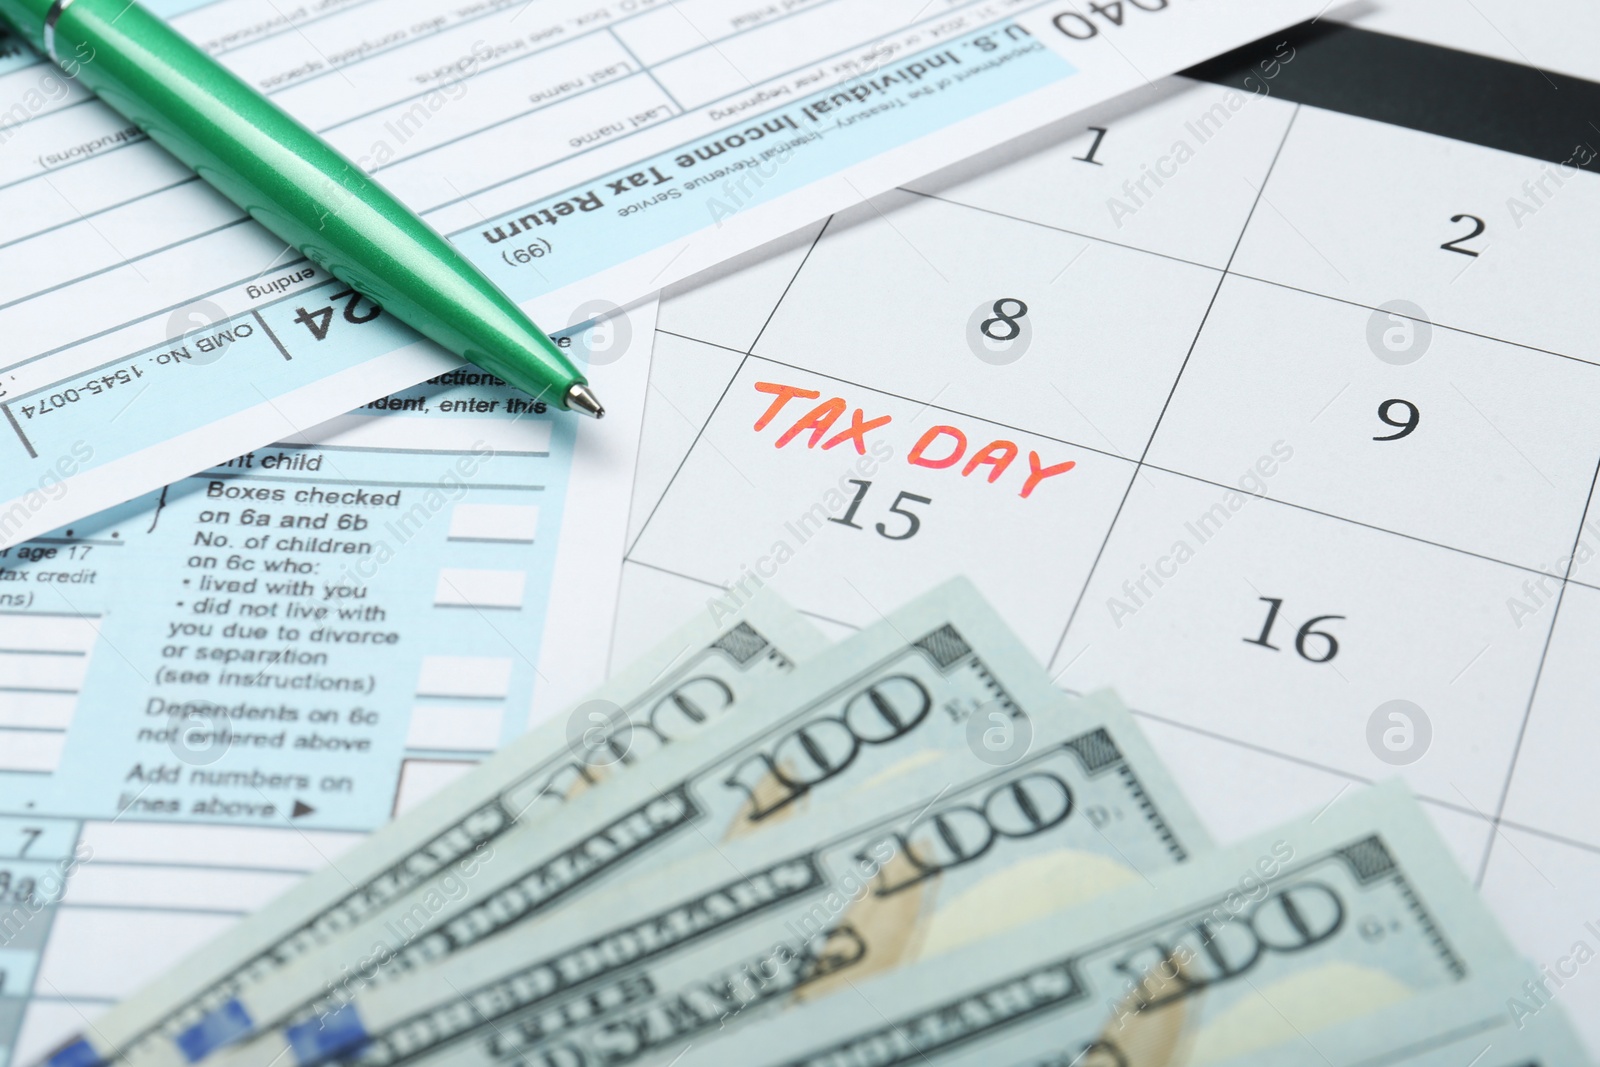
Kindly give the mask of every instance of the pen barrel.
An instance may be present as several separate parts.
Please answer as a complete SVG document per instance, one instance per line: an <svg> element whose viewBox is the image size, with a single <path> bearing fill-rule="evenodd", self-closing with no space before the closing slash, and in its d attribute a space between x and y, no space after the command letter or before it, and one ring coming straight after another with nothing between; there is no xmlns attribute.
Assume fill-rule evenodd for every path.
<svg viewBox="0 0 1600 1067"><path fill-rule="evenodd" d="M584 380L560 349L481 271L419 217L342 154L137 3L126 0L72 0L54 27L55 56L62 67L213 187L310 260L438 344L522 388L563 405L569 385Z"/></svg>

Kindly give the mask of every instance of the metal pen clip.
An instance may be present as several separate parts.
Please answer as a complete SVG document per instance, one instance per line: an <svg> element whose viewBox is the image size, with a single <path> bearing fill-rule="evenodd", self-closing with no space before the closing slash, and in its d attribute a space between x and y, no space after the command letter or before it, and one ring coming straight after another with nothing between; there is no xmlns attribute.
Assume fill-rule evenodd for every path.
<svg viewBox="0 0 1600 1067"><path fill-rule="evenodd" d="M45 51L53 61L60 62L55 45L55 28L62 15L74 0L54 0L44 19L43 34L43 40Z"/></svg>

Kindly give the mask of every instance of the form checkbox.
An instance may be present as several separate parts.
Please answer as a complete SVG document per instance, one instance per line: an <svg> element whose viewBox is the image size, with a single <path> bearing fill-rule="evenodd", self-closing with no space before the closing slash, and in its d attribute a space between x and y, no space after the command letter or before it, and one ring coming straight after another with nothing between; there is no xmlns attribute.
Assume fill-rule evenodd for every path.
<svg viewBox="0 0 1600 1067"><path fill-rule="evenodd" d="M444 569L439 572L435 595L435 607L466 607L484 609L520 609L523 603L527 572L503 570L458 569Z"/></svg>
<svg viewBox="0 0 1600 1067"><path fill-rule="evenodd" d="M527 544L534 543L538 527L539 507L531 505L480 504L456 504L452 511L448 536L449 541L491 542Z"/></svg>
<svg viewBox="0 0 1600 1067"><path fill-rule="evenodd" d="M418 705L413 711L406 740L406 748L445 751L492 752L499 745L503 718L503 708L499 706L474 707L470 706Z"/></svg>

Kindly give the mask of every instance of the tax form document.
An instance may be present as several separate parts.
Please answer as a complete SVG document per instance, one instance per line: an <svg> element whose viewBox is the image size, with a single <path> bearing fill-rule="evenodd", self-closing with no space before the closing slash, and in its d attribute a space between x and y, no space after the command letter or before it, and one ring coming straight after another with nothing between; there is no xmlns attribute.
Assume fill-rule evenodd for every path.
<svg viewBox="0 0 1600 1067"><path fill-rule="evenodd" d="M1593 489L1600 464L1600 265L1592 247L1600 225L1600 85L1342 28L1310 38L1275 38L1227 85L1174 78L1119 106L1060 123L1006 166L963 166L815 227L767 256L664 302L620 624L642 642L646 612L736 601L763 585L842 627L866 625L934 580L967 574L1068 690L1116 686L1218 839L1235 840L1368 781L1404 775L1524 955L1548 969L1544 993L1505 989L1527 1013L1554 999L1600 1054L1600 795L1593 764L1600 747L1600 526ZM1462 85L1527 109L1483 113ZM1372 75L1352 85L1346 59Z"/></svg>
<svg viewBox="0 0 1600 1067"><path fill-rule="evenodd" d="M268 0L156 0L154 10L373 174L454 241L550 330L570 326L886 188L1317 12L1313 0L1120 0L1084 13L1067 0L491 0L333 0L287 5ZM439 353L277 241L38 56L11 42L0 54L0 545L12 544L302 429L439 372Z"/></svg>
<svg viewBox="0 0 1600 1067"><path fill-rule="evenodd" d="M597 686L605 677L654 321L652 304L569 337L617 415L599 424L542 408L472 367L457 367L321 425L0 553L0 1064L29 1059L291 886L409 806Z"/></svg>

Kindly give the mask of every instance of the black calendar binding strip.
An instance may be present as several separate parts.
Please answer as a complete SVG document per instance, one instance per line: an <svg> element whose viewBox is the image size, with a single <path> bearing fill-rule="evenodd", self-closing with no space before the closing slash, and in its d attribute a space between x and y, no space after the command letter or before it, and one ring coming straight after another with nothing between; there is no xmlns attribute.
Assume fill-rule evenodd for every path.
<svg viewBox="0 0 1600 1067"><path fill-rule="evenodd" d="M1286 42L1294 49L1295 61L1283 64L1272 82L1272 93L1288 100L1555 163L1600 171L1600 156L1593 150L1575 155L1576 147L1600 140L1600 84L1551 71L1335 23L1310 21L1183 71L1188 77L1251 91L1253 74Z"/></svg>

